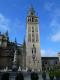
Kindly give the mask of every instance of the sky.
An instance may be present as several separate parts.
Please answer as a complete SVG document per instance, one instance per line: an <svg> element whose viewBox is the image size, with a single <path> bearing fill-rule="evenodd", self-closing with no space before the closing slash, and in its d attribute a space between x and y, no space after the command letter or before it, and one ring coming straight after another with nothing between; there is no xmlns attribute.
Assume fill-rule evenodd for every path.
<svg viewBox="0 0 60 80"><path fill-rule="evenodd" d="M60 52L60 0L0 0L0 32L5 33L8 29L10 41L15 41L15 36L17 41L17 42L21 44L23 44L24 39L26 35L26 18L28 14L28 11L31 5L32 4L36 12L36 14L39 18L39 23L40 27L39 25L40 31L40 41L41 55L44 56L51 56L49 57L53 56L57 56L57 53Z"/></svg>

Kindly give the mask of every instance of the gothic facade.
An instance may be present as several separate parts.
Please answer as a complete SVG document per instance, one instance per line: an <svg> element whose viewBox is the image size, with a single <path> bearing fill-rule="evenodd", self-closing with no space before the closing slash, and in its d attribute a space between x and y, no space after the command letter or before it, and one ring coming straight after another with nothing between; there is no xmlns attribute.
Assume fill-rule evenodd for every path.
<svg viewBox="0 0 60 80"><path fill-rule="evenodd" d="M26 65L24 64L26 63L25 60L25 55L26 57L25 51L26 53L25 48L25 43L22 44L24 45L19 44L18 45L16 41L14 42L10 42L9 39L7 31L5 34L0 34L0 69L7 68L5 67L12 68L14 56L15 46L17 51L17 55L16 62L18 68L19 66L23 68L25 68Z"/></svg>

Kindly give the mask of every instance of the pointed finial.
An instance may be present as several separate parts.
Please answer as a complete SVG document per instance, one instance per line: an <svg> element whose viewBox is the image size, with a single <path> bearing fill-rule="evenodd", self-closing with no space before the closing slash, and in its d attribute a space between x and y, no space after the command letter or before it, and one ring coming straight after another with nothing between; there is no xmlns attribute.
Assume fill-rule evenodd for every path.
<svg viewBox="0 0 60 80"><path fill-rule="evenodd" d="M5 34L8 38L8 29Z"/></svg>
<svg viewBox="0 0 60 80"><path fill-rule="evenodd" d="M15 43L17 43L16 36L15 38Z"/></svg>
<svg viewBox="0 0 60 80"><path fill-rule="evenodd" d="M17 47L17 41L15 36L15 44L14 48L16 51Z"/></svg>
<svg viewBox="0 0 60 80"><path fill-rule="evenodd" d="M35 15L35 11L32 4L31 3L29 10L29 15Z"/></svg>
<svg viewBox="0 0 60 80"><path fill-rule="evenodd" d="M15 38L15 44L16 42L16 36Z"/></svg>
<svg viewBox="0 0 60 80"><path fill-rule="evenodd" d="M26 45L25 40L24 38L23 47L25 48Z"/></svg>

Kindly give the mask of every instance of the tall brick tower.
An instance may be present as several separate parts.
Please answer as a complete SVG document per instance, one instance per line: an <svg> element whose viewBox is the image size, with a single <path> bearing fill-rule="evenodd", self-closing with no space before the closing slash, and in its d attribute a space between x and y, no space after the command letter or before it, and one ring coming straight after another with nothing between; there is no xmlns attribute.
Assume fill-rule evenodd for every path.
<svg viewBox="0 0 60 80"><path fill-rule="evenodd" d="M29 10L27 17L27 18L26 22L27 20L26 25L26 68L34 70L42 70L41 62L41 58L40 47L40 39L39 30L39 26L38 15L37 17L35 11L33 7L32 6Z"/></svg>

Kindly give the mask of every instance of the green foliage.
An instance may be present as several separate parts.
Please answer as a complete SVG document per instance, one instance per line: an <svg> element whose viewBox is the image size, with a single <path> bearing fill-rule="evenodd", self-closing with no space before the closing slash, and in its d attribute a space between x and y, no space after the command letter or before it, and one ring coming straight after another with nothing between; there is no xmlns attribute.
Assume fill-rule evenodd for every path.
<svg viewBox="0 0 60 80"><path fill-rule="evenodd" d="M55 71L51 70L49 72L49 77L54 77L54 72Z"/></svg>
<svg viewBox="0 0 60 80"><path fill-rule="evenodd" d="M49 77L53 77L56 76L54 77L59 78L60 76L60 70L58 69L54 70L50 70L49 73Z"/></svg>
<svg viewBox="0 0 60 80"><path fill-rule="evenodd" d="M55 70L55 74L54 72L55 77L60 77L60 70Z"/></svg>

